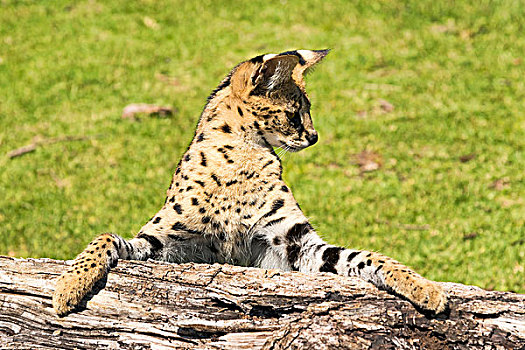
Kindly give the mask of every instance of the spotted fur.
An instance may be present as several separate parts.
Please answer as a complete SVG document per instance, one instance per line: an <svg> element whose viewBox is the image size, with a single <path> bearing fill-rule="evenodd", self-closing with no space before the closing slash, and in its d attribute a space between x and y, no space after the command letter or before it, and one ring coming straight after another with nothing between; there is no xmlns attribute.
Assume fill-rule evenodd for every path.
<svg viewBox="0 0 525 350"><path fill-rule="evenodd" d="M180 263L186 262L223 263L315 273L324 272L350 276L358 276L380 287L405 297L421 309L438 313L445 309L447 298L440 285L424 278L394 260L379 253L340 248L328 244L319 237L302 211L282 178L281 162L274 152L272 147L282 147L294 152L315 144L318 138L310 116L310 102L305 91L304 74L326 56L328 51L297 50L278 54L257 56L236 66L209 97L196 129L195 136L176 169L163 206L151 220L145 224L135 238L127 241L116 235L104 234L95 239L75 260L73 264L58 280L52 304L59 315L64 315L76 308L99 280L103 279L118 259L157 260Z"/></svg>

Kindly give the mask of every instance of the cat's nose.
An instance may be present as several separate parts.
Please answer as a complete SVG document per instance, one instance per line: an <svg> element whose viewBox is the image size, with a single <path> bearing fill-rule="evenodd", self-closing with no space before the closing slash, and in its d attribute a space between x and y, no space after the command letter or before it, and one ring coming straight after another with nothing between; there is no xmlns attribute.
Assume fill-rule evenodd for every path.
<svg viewBox="0 0 525 350"><path fill-rule="evenodd" d="M316 131L314 131L310 133L306 136L307 141L311 144L309 145L311 145L315 144L318 140L318 133Z"/></svg>

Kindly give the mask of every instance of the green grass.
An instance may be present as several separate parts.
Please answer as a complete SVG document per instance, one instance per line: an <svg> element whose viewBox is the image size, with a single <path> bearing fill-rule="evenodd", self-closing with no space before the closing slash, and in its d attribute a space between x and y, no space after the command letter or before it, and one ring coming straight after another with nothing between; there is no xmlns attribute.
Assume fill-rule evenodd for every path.
<svg viewBox="0 0 525 350"><path fill-rule="evenodd" d="M207 96L234 64L258 54L301 48L334 50L308 80L314 121L320 134L320 143L300 153L284 157L285 177L302 207L322 235L331 243L380 251L410 265L429 278L473 284L488 288L525 292L525 154L525 4L521 1L326 1L253 1L243 4L226 1L110 1L39 2L3 0L0 9L0 254L27 257L73 258L95 235L109 230L130 238L162 205L171 174L190 139ZM175 106L179 112L171 119L144 118L140 123L119 118L123 107L135 101ZM7 157L9 151L30 143L35 137L50 138L64 135L97 136L90 140L49 144L14 160ZM382 168L361 175L354 156L366 149L381 156ZM379 106L381 98L395 106L393 111L386 113ZM173 85L158 78L160 74L173 78ZM146 17L158 23L156 29L146 25ZM460 156L475 154L472 160L461 163ZM490 186L502 178L504 186Z"/></svg>

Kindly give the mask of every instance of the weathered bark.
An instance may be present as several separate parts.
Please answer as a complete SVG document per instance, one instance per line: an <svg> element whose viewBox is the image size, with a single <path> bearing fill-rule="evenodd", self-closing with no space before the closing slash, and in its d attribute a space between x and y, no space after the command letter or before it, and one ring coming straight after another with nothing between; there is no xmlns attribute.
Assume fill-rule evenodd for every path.
<svg viewBox="0 0 525 350"><path fill-rule="evenodd" d="M121 348L140 349L144 348L275 349L293 348L300 349L370 348L375 349L525 349L525 295L487 291L474 287L450 283L443 284L450 294L451 308L448 314L433 318L421 314L408 302L378 290L373 286L358 279L340 277L329 274L312 275L220 265L184 264L180 265L151 262L122 261L110 274L105 288L87 303L87 308L62 318L57 317L51 307L51 296L55 279L65 267L66 262L47 259L17 259L0 256L0 348Z"/></svg>

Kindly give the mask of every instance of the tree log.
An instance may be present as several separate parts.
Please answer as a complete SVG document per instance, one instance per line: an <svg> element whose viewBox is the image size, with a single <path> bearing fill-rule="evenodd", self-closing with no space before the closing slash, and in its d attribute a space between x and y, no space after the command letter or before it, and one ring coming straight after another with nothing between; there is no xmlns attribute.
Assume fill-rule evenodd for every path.
<svg viewBox="0 0 525 350"><path fill-rule="evenodd" d="M424 316L408 302L382 291L359 279L342 277L326 273L315 275L222 265L188 264L170 264L158 262L121 261L109 275L105 287L89 301L84 309L62 318L56 316L51 306L51 295L54 288L54 281L70 262L47 259L18 259L0 256L0 348L99 349L201 348L210 349L371 349L525 349L525 295L487 291L475 287L452 283L442 283L450 297L450 311L436 317Z"/></svg>

